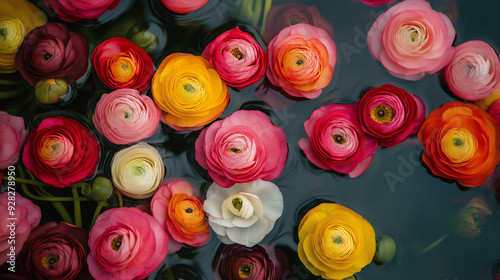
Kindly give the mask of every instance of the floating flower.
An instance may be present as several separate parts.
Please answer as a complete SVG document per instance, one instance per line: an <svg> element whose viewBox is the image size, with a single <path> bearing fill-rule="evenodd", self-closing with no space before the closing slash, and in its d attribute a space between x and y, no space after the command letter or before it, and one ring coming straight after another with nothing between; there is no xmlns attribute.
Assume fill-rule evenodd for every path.
<svg viewBox="0 0 500 280"><path fill-rule="evenodd" d="M425 76L425 73L430 74L436 73L448 64L454 52L453 42L455 38L455 30L450 20L444 14L434 11L429 3L423 0L412 0L400 2L378 17L369 30L367 39L370 52L375 59L381 62L388 72L394 76L408 80L418 80Z"/></svg>
<svg viewBox="0 0 500 280"><path fill-rule="evenodd" d="M165 170L161 156L155 148L146 143L142 142L124 149L114 154L111 164L112 181L116 188L123 194L131 198L140 199L151 197L159 186L165 174Z"/></svg>
<svg viewBox="0 0 500 280"><path fill-rule="evenodd" d="M101 80L109 87L114 90L124 88L128 88L135 89L143 93L148 89L154 72L152 59L147 53L138 46L124 38L116 37L107 40L99 44L92 53L91 59L97 74Z"/></svg>
<svg viewBox="0 0 500 280"><path fill-rule="evenodd" d="M23 118L21 117L13 116L3 111L0 111L0 130L2 133L0 136L0 170L5 169L11 165L15 164L19 158L20 151L25 141L26 137L26 132Z"/></svg>
<svg viewBox="0 0 500 280"><path fill-rule="evenodd" d="M236 184L230 188L224 188L214 183L209 187L204 204L204 209L208 216L210 226L220 240L225 244L231 244L236 243L251 247L258 243L273 229L275 222L281 215L283 211L283 197L278 187L270 182L259 180L247 183Z"/></svg>
<svg viewBox="0 0 500 280"><path fill-rule="evenodd" d="M482 230L481 227L484 223L486 219L486 215L491 215L492 211L486 202L483 197L479 196L473 198L462 208L459 211L455 216L453 220L453 229L455 233L462 237L470 239L474 239L479 236Z"/></svg>
<svg viewBox="0 0 500 280"><path fill-rule="evenodd" d="M271 40L268 47L269 63L267 70L267 77L273 85L281 87L284 91L293 96L311 99L318 97L326 86L330 83L337 58L336 53L336 45L330 36L324 29L303 23L285 27L276 37Z"/></svg>
<svg viewBox="0 0 500 280"><path fill-rule="evenodd" d="M155 102L164 112L163 121L176 130L193 130L200 129L205 125L217 119L223 112L229 101L229 93L227 87L207 60L201 57L188 54L175 53L166 57L161 64L153 77L152 84L152 91Z"/></svg>
<svg viewBox="0 0 500 280"><path fill-rule="evenodd" d="M87 40L83 35L72 32L64 24L50 22L43 26L33 29L25 38L15 58L16 67L26 80L33 86L41 79L51 78L64 80L68 84L72 84L86 73L88 69L88 62L89 46Z"/></svg>
<svg viewBox="0 0 500 280"><path fill-rule="evenodd" d="M194 11L199 9L203 6L209 1L207 0L161 0L162 4L170 10L176 13L182 14L186 14Z"/></svg>
<svg viewBox="0 0 500 280"><path fill-rule="evenodd" d="M299 225L298 230L299 241L298 248L298 254L301 261L314 275L319 276L325 279L342 279L347 278L360 271L365 266L371 262L375 254L376 248L375 232L372 226L360 215L352 210L340 205L332 203L322 203L309 211L302 219Z"/></svg>
<svg viewBox="0 0 500 280"><path fill-rule="evenodd" d="M355 1L359 1L368 6L377 6L390 3L394 1L395 0L357 0Z"/></svg>
<svg viewBox="0 0 500 280"><path fill-rule="evenodd" d="M255 280L259 280L276 279L275 265L266 251L263 247L256 245L250 248L239 244L234 244L232 245L225 246L215 260L214 269L215 279L226 280L236 280L240 279Z"/></svg>
<svg viewBox="0 0 500 280"><path fill-rule="evenodd" d="M488 114L477 106L460 102L450 102L435 110L428 115L418 134L419 141L424 147L423 160L434 175L453 180L457 180L459 184L468 187L473 187L483 184L493 172L495 167L500 161L500 141L498 140L500 129L495 120Z"/></svg>
<svg viewBox="0 0 500 280"><path fill-rule="evenodd" d="M161 186L154 195L151 201L151 210L152 214L160 223L169 236L169 254L179 250L183 243L190 246L199 247L209 242L210 232L205 213L203 209L203 200L201 194L198 189L192 187L190 183L183 179L179 178L170 178L163 181Z"/></svg>
<svg viewBox="0 0 500 280"><path fill-rule="evenodd" d="M387 84L369 90L359 101L359 119L364 132L375 138L379 146L390 147L395 145L406 139L410 135L417 133L425 118L425 106L421 99L415 95L408 93L402 89L392 85Z"/></svg>
<svg viewBox="0 0 500 280"><path fill-rule="evenodd" d="M4 222L0 229L0 265L7 262L11 267L15 267L16 263L16 259L33 228L37 227L39 225L41 217L41 212L39 207L30 200L23 197L18 193L12 192L5 192L0 194L0 206L3 211L0 211L0 220ZM11 236L15 236L15 246L14 250L11 250L12 242L9 242ZM9 226L9 218L16 218L10 222L15 222L13 226ZM14 201L15 211L8 211L9 206L13 206ZM13 212L13 216L9 214Z"/></svg>
<svg viewBox="0 0 500 280"><path fill-rule="evenodd" d="M480 100L475 102L475 104L485 111L488 111L488 109L495 101L500 100L500 86L496 88L488 95L488 96Z"/></svg>
<svg viewBox="0 0 500 280"><path fill-rule="evenodd" d="M346 173L352 178L359 176L367 169L373 158L373 155L377 147L377 141L364 133L358 119L357 104L350 105L328 104L314 111L311 116L304 124L305 129L308 136L299 140L299 146L305 153L307 157L312 163L321 168L327 170L331 169L341 173Z"/></svg>
<svg viewBox="0 0 500 280"><path fill-rule="evenodd" d="M450 62L445 69L445 78L450 89L459 97L468 100L479 100L487 97L494 89L500 85L500 61L498 56L491 46L482 41L468 41L456 47L455 52Z"/></svg>
<svg viewBox="0 0 500 280"><path fill-rule="evenodd" d="M213 66L227 85L240 89L258 82L265 75L267 64L267 55L253 37L248 33L241 31L238 26L219 35L215 40L208 44L201 56L206 58Z"/></svg>
<svg viewBox="0 0 500 280"><path fill-rule="evenodd" d="M45 118L38 126L29 133L23 151L23 162L27 169L34 174L37 178L46 183L61 188L81 181L93 176L95 172L99 159L100 151L100 146L95 137L88 129L75 120L60 116Z"/></svg>
<svg viewBox="0 0 500 280"><path fill-rule="evenodd" d="M161 111L150 97L140 94L137 90L131 89L119 89L107 94L102 95L97 105L93 120L94 124L99 132L103 134L108 140L116 144L129 144L151 136L156 132L161 116Z"/></svg>
<svg viewBox="0 0 500 280"><path fill-rule="evenodd" d="M111 280L121 280L144 279L157 269L164 260L167 255L168 247L168 238L166 233L158 221L151 216L135 208L125 208L121 207L108 210L100 214L89 235L89 241L90 253L87 259L90 272L96 280L108 279Z"/></svg>
<svg viewBox="0 0 500 280"><path fill-rule="evenodd" d="M2 7L0 14L0 28L1 32L0 49L0 73L11 73L17 71L15 64L15 56L26 35L27 34L36 27L43 25L48 21L44 13L38 9L35 5L26 0L18 0L14 1L10 0L0 0L0 7Z"/></svg>
<svg viewBox="0 0 500 280"><path fill-rule="evenodd" d="M73 22L81 20L96 19L102 15L108 10L112 10L116 8L121 1L122 0L74 0L70 1L64 0L43 0L43 2L48 8L53 10L61 19L67 22Z"/></svg>
<svg viewBox="0 0 500 280"><path fill-rule="evenodd" d="M222 187L230 187L234 184L248 182L258 179L270 181L278 177L283 170L288 153L285 134L282 128L271 123L269 117L260 111L253 111L239 110L223 120L215 122L201 132L195 144L196 150L196 160L209 174L216 183Z"/></svg>

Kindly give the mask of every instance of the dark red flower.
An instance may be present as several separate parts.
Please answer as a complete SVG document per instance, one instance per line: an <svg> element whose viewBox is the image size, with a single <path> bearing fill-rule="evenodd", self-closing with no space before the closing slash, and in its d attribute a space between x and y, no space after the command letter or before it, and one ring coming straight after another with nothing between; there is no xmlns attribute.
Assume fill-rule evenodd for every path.
<svg viewBox="0 0 500 280"><path fill-rule="evenodd" d="M214 265L214 273L216 279L225 280L235 280L239 279L252 280L262 280L275 279L275 265L264 248L258 245L256 245L250 248L239 244L234 244L232 245L224 246L220 254L218 255Z"/></svg>

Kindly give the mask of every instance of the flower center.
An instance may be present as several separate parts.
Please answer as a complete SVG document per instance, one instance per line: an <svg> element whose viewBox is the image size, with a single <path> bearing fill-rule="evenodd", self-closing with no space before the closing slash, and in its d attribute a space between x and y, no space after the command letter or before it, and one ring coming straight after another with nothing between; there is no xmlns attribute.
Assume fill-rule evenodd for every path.
<svg viewBox="0 0 500 280"><path fill-rule="evenodd" d="M136 166L134 170L134 175L139 176L140 176L145 172L144 168L140 166Z"/></svg>
<svg viewBox="0 0 500 280"><path fill-rule="evenodd" d="M237 48L231 50L231 54L239 60L243 59L246 56Z"/></svg>
<svg viewBox="0 0 500 280"><path fill-rule="evenodd" d="M250 264L246 264L239 268L239 277L242 278L247 278L252 275L253 271L253 264L249 263Z"/></svg>
<svg viewBox="0 0 500 280"><path fill-rule="evenodd" d="M410 38L412 42L414 42L418 35L418 32L414 31L410 33Z"/></svg>
<svg viewBox="0 0 500 280"><path fill-rule="evenodd" d="M232 147L227 150L229 152L238 153L242 153L243 151L244 150L240 149L237 148Z"/></svg>
<svg viewBox="0 0 500 280"><path fill-rule="evenodd" d="M112 240L111 245L111 246L114 251L118 251L122 243L123 235L120 235L116 237Z"/></svg>
<svg viewBox="0 0 500 280"><path fill-rule="evenodd" d="M297 15L293 15L289 17L288 16L287 20L289 24L289 25L293 25L304 22L304 19L302 18Z"/></svg>
<svg viewBox="0 0 500 280"><path fill-rule="evenodd" d="M55 254L51 253L50 253L42 257L42 264L45 269L50 269L52 265L59 261L59 256Z"/></svg>
<svg viewBox="0 0 500 280"><path fill-rule="evenodd" d="M189 214L193 213L193 209L191 208L187 208L186 207L185 212Z"/></svg>
<svg viewBox="0 0 500 280"><path fill-rule="evenodd" d="M243 205L243 201L239 198L233 198L232 201L233 207L239 211L241 209Z"/></svg>
<svg viewBox="0 0 500 280"><path fill-rule="evenodd" d="M2 28L4 29L0 29L0 37L3 37L2 40L5 40L6 35L7 37L8 32L6 28Z"/></svg>
<svg viewBox="0 0 500 280"><path fill-rule="evenodd" d="M344 144L346 141L345 137L343 135L339 134L337 134L333 135L333 137L334 141L338 144Z"/></svg>
<svg viewBox="0 0 500 280"><path fill-rule="evenodd" d="M134 111L129 108L125 110L124 113L124 117L127 119L131 117L132 117L133 113L133 112Z"/></svg>
<svg viewBox="0 0 500 280"><path fill-rule="evenodd" d="M452 162L457 163L465 162L471 159L474 155L477 149L478 144L476 139L470 132L465 129L457 129L450 129L443 137L441 141L441 149L445 154Z"/></svg>
<svg viewBox="0 0 500 280"><path fill-rule="evenodd" d="M186 92L191 93L195 92L195 88L190 84L184 84L183 87Z"/></svg>
<svg viewBox="0 0 500 280"><path fill-rule="evenodd" d="M300 59L296 61L297 66L298 65L302 65L304 63L303 60Z"/></svg>
<svg viewBox="0 0 500 280"><path fill-rule="evenodd" d="M49 60L52 56L51 54L47 53L43 54L41 57L42 61L44 61L44 62Z"/></svg>
<svg viewBox="0 0 500 280"><path fill-rule="evenodd" d="M371 118L378 123L384 124L392 121L394 117L393 114L393 109L390 105L381 104L371 108L370 113Z"/></svg>

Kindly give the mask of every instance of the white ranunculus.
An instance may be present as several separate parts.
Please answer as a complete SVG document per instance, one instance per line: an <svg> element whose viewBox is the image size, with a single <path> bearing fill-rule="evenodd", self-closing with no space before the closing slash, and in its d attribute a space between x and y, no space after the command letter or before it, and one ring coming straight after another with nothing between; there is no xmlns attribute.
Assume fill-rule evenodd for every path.
<svg viewBox="0 0 500 280"><path fill-rule="evenodd" d="M236 243L251 247L260 242L273 228L276 220L280 217L283 211L283 196L277 185L261 179L247 183L237 183L229 188L222 188L218 184L214 183L209 187L204 204L204 209L208 216L210 225L221 241L226 244L231 244Z"/></svg>

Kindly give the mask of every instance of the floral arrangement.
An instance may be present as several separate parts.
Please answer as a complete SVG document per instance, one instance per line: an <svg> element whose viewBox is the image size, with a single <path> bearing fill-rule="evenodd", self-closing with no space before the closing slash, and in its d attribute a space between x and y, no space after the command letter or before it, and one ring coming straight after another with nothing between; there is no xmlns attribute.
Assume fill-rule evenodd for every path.
<svg viewBox="0 0 500 280"><path fill-rule="evenodd" d="M0 279L262 279L380 279L404 265L404 259L426 258L428 251L455 248L467 243L467 253L483 263L495 263L494 256L475 244L497 237L493 225L500 217L494 206L500 202L500 62L497 39L465 37L455 1L442 0L339 0L335 3L278 3L268 0L216 1L144 0L0 0L0 243ZM450 255L450 262L469 279L500 278L500 260L486 272ZM419 205L420 216L428 215L418 226L419 234L429 227L445 231L439 239L422 234L410 241L400 231L401 224L416 232L409 220L416 212L412 205ZM334 16L343 14L363 23L346 32L344 23ZM359 19L350 9L363 11ZM489 3L493 12L500 4ZM346 43L352 37L356 48ZM500 250L494 243L490 251ZM429 207L433 202L441 208Z"/></svg>

